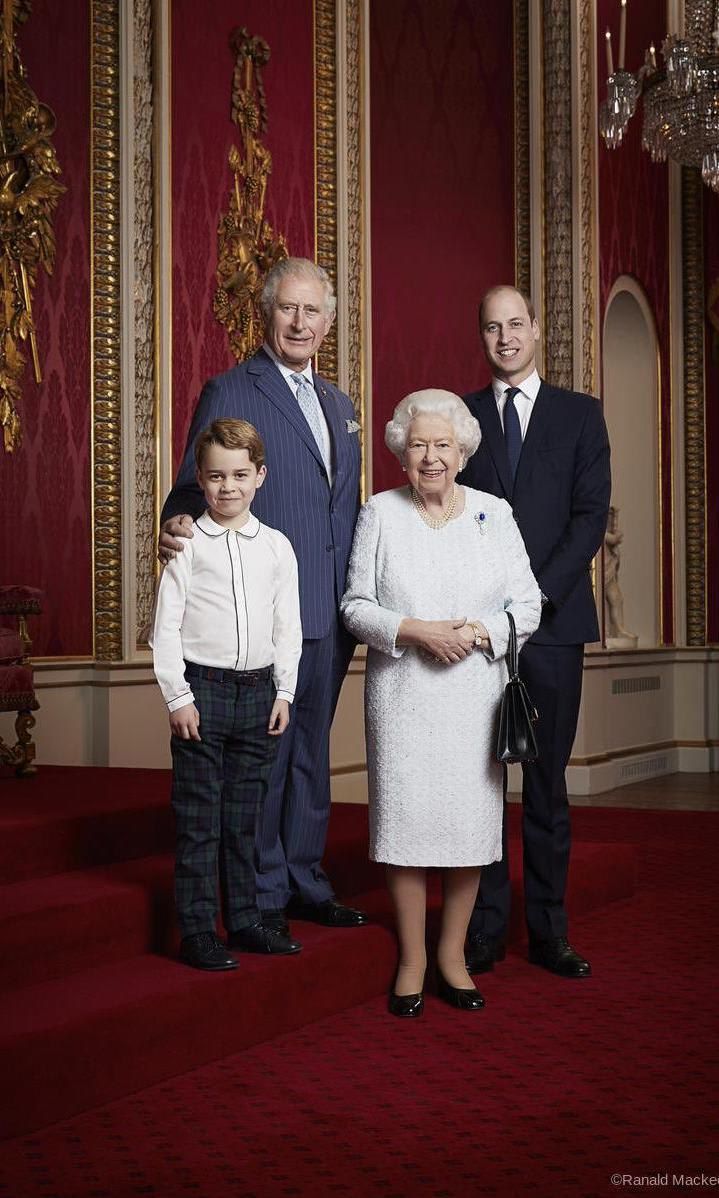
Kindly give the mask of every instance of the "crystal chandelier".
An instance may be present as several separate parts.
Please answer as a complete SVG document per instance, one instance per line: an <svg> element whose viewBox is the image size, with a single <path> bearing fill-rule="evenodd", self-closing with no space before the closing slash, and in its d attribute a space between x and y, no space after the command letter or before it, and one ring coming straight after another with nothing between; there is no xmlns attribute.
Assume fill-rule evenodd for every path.
<svg viewBox="0 0 719 1198"><path fill-rule="evenodd" d="M644 65L634 74L625 69L627 0L621 0L618 66L614 71L610 30L606 32L607 66L607 99L600 105L599 119L600 132L608 148L613 149L621 145L625 131L640 96L643 100L643 147L655 162L665 161L668 157L684 166L701 167L703 182L719 193L719 0L685 0L684 30L680 35L668 34L662 47L664 66L658 68L654 44L646 51Z"/></svg>

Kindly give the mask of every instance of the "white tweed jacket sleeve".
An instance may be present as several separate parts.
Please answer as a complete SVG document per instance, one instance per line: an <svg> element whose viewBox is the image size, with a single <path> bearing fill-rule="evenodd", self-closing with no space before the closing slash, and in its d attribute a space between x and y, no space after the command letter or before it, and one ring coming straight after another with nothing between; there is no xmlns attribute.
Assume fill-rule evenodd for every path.
<svg viewBox="0 0 719 1198"><path fill-rule="evenodd" d="M376 650L394 657L401 657L405 650L396 644L399 627L405 615L380 606L377 587L377 565L378 551L382 534L382 522L380 514L371 499L360 511L355 530L347 578L347 588L340 604L341 615L348 630L361 642Z"/></svg>

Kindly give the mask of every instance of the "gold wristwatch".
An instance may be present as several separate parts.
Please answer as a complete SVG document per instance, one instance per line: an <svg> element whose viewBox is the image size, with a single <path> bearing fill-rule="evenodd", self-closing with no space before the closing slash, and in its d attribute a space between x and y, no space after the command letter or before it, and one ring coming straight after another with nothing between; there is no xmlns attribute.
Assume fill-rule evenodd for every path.
<svg viewBox="0 0 719 1198"><path fill-rule="evenodd" d="M479 624L468 620L469 626L474 630L474 641L475 647L481 647L486 638L484 634L481 630Z"/></svg>

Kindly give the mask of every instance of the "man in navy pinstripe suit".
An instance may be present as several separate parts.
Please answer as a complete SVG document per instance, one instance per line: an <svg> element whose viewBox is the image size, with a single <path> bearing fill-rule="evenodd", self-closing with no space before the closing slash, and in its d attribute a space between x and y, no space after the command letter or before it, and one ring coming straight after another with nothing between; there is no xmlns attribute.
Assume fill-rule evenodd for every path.
<svg viewBox="0 0 719 1198"><path fill-rule="evenodd" d="M191 422L184 459L163 509L159 556L165 559L182 549L182 537L191 536L191 523L203 510L203 498L195 480L193 448L197 435L218 417L244 418L256 427L266 447L268 478L255 500L254 513L263 522L282 531L291 541L298 561L303 647L291 724L282 739L270 782L257 843L257 898L265 924L286 930L288 914L335 927L357 926L366 922L364 914L337 902L322 865L330 806L329 751L330 725L353 646L338 617L338 603L344 591L346 571L359 504L360 448L354 409L349 397L312 372L311 363L334 319L336 302L327 272L307 259L290 258L278 264L269 274L262 295L266 342L255 356L205 384Z"/></svg>

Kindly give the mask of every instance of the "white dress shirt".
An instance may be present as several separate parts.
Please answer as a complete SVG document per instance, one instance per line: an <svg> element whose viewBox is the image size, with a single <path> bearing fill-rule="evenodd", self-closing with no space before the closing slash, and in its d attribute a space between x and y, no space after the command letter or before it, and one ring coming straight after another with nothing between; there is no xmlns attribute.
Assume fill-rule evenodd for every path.
<svg viewBox="0 0 719 1198"><path fill-rule="evenodd" d="M212 667L242 671L272 666L277 697L293 701L302 646L297 563L290 541L279 531L261 523L252 513L242 529L230 529L215 522L207 511L193 524L193 537L184 541L184 548L166 566L159 583L150 642L156 676L170 712L195 701L184 672L184 660Z"/></svg>
<svg viewBox="0 0 719 1198"><path fill-rule="evenodd" d="M536 368L521 384L514 397L514 402L520 423L522 439L524 441L533 409L541 384L541 380ZM506 392L510 385L506 382L493 377L492 386L502 427L504 430L504 409L506 402Z"/></svg>
<svg viewBox="0 0 719 1198"><path fill-rule="evenodd" d="M296 399L298 386L292 378L293 374L301 375L308 383L312 390L316 391L312 368L309 361L303 370L294 370L284 364L270 346L265 341L263 349L275 364L285 380ZM317 405L322 437L322 455L326 463L332 463L332 448L330 432L324 412L318 397ZM333 472L330 467L329 478L330 486L333 482Z"/></svg>

